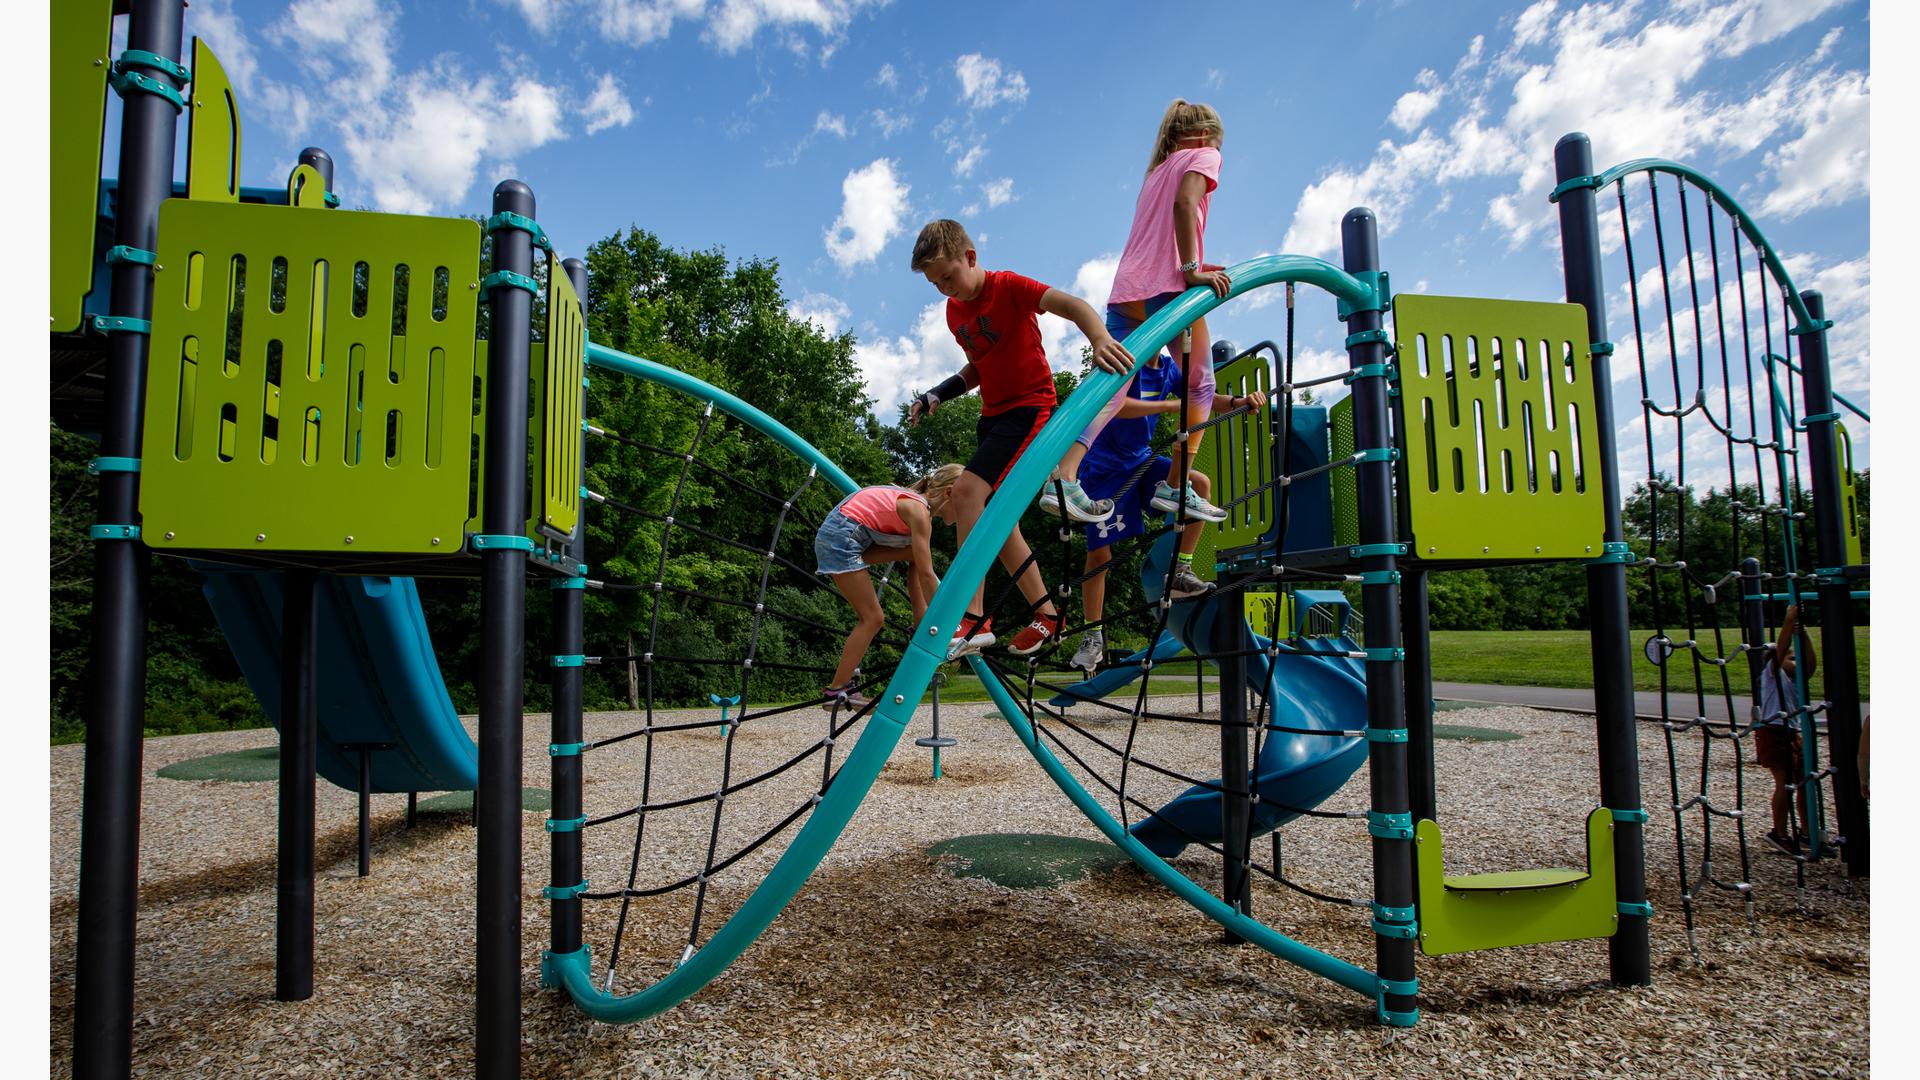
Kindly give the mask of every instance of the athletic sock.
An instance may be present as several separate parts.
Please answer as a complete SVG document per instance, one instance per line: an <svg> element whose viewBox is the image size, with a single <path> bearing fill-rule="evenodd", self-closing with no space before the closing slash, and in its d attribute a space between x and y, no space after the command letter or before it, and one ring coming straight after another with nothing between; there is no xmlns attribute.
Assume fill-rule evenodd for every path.
<svg viewBox="0 0 1920 1080"><path fill-rule="evenodd" d="M1194 553L1187 552L1185 553L1177 553L1176 557L1179 562L1190 566L1194 559Z"/></svg>

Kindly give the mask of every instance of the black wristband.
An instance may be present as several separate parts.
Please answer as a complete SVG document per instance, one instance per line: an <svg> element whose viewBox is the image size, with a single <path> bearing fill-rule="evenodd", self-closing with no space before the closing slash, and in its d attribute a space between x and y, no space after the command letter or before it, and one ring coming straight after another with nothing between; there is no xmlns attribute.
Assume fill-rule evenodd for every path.
<svg viewBox="0 0 1920 1080"><path fill-rule="evenodd" d="M944 403L965 395L968 391L968 387L963 376L956 374L948 378L931 391Z"/></svg>

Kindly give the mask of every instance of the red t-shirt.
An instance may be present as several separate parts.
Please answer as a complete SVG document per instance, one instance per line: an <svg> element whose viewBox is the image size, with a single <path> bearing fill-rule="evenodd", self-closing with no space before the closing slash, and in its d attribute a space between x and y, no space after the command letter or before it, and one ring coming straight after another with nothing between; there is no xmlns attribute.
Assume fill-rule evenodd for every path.
<svg viewBox="0 0 1920 1080"><path fill-rule="evenodd" d="M947 324L977 373L983 415L991 416L1026 405L1052 407L1057 403L1052 375L1044 353L1037 320L1040 300L1050 286L1010 271L988 271L980 293L971 303L949 298L946 309Z"/></svg>

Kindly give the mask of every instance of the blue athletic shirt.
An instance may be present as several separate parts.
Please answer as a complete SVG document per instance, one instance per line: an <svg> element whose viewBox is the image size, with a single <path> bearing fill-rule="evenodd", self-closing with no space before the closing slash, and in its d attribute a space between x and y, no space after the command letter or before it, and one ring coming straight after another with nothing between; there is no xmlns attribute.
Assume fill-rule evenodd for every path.
<svg viewBox="0 0 1920 1080"><path fill-rule="evenodd" d="M1161 414L1151 413L1144 416L1114 419L1103 429L1089 449L1081 467L1087 471L1105 474L1134 469L1152 456L1151 441ZM1163 353L1158 366L1143 365L1127 389L1127 397L1145 401L1161 401L1178 398L1183 382L1179 364Z"/></svg>

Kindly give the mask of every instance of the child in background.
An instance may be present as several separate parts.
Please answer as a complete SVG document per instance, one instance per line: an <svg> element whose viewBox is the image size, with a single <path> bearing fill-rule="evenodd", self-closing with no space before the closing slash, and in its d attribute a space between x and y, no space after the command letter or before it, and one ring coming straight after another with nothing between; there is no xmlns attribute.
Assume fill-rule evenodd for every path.
<svg viewBox="0 0 1920 1080"><path fill-rule="evenodd" d="M1791 814L1796 800L1801 822L1808 822L1805 789L1797 790L1797 800L1789 797L1789 790L1801 783L1805 769L1799 729L1799 700L1796 680L1795 642L1799 632L1799 610L1797 605L1787 608L1778 640L1767 650L1758 675L1759 689L1753 730L1756 762L1770 772L1775 783L1770 802L1772 829L1765 837L1766 842L1787 855L1800 854L1800 832L1791 827Z"/></svg>
<svg viewBox="0 0 1920 1080"><path fill-rule="evenodd" d="M951 526L955 521L951 488L963 469L957 464L942 465L907 488L890 485L864 487L843 499L827 516L816 533L815 552L819 572L830 577L855 610L857 621L846 641L832 684L823 692L823 705L831 710L837 703L849 710L864 708L870 701L856 690L857 668L885 618L867 568L872 565L909 560L906 584L916 624L924 617L930 597L938 585L930 551L931 521L936 516Z"/></svg>
<svg viewBox="0 0 1920 1080"><path fill-rule="evenodd" d="M987 271L978 265L977 251L961 224L945 219L927 224L915 243L910 266L947 298L946 322L969 360L961 371L912 401L909 419L914 424L944 401L951 401L978 386L982 399L976 449L953 488L959 541L964 544L990 496L1048 419L1056 403L1052 374L1041 342L1037 314L1043 311L1073 321L1093 346L1093 362L1101 369L1123 374L1131 370L1132 356L1111 336L1091 306L1078 298L1011 271ZM1018 656L1034 653L1057 635L1060 623L1037 566L1026 565L1031 550L1016 526L999 553L999 560L1035 611L1032 621L1016 635L1009 649ZM995 642L984 608L984 580L950 642L949 659L979 651ZM1080 520L1099 521L1111 514L1111 507L1096 507L1082 500L1071 509Z"/></svg>
<svg viewBox="0 0 1920 1080"><path fill-rule="evenodd" d="M1106 326L1114 337L1122 338L1190 287L1205 286L1224 298L1232 287L1224 267L1204 262L1204 234L1211 195L1218 185L1223 127L1215 109L1177 98L1164 114L1107 305ZM1193 428L1211 414L1215 387L1205 318L1193 321L1183 342L1181 363L1186 369L1187 404L1183 427ZM1081 462L1096 438L1125 404L1118 394L1069 449L1056 472L1070 507L1087 500L1079 476ZM1183 472L1157 483L1151 502L1154 508L1173 513L1184 500L1189 515L1210 522L1224 521L1226 514L1202 497ZM1200 447L1204 433L1189 434L1184 464L1190 464ZM1040 497L1041 508L1059 514L1052 483Z"/></svg>

